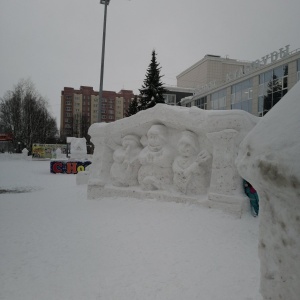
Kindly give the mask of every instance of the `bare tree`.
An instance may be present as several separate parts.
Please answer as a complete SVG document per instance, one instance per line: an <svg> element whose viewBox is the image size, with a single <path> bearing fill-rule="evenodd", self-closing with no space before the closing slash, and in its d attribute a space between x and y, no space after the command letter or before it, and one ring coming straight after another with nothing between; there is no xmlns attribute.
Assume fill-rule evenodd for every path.
<svg viewBox="0 0 300 300"><path fill-rule="evenodd" d="M33 143L46 143L48 139L52 139L55 138L58 132L57 128L56 121L50 114L47 109L47 101L41 96L39 94L30 80L21 80L14 88L12 91L8 91L0 101L0 119L4 126L6 131L13 133L14 137L15 149L18 142L31 149Z"/></svg>

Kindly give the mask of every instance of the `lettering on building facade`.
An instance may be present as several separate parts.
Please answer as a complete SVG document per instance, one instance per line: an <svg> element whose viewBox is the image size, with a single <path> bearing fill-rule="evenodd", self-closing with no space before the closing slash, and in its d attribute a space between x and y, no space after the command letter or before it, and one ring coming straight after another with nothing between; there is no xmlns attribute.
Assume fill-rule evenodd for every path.
<svg viewBox="0 0 300 300"><path fill-rule="evenodd" d="M226 75L226 79L224 80L214 80L196 90L196 94L200 94L206 91L208 91L218 86L231 81L237 79L254 71L271 63L273 63L280 59L286 58L286 57L290 55L289 49L290 45L286 45L284 48L280 48L278 51L274 51L264 56L260 59L258 59L248 65L239 68L233 72L227 73Z"/></svg>

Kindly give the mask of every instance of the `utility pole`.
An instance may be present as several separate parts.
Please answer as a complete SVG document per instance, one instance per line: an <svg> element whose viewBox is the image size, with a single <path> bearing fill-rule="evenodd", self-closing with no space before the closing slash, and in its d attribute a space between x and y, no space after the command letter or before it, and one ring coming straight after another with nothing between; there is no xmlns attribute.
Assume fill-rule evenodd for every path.
<svg viewBox="0 0 300 300"><path fill-rule="evenodd" d="M100 0L100 4L104 4L105 5L104 14L103 32L102 43L102 54L101 61L100 80L99 92L98 111L98 122L101 122L102 120L101 116L102 112L102 103L103 85L104 67L105 47L106 29L107 9L108 4L109 6L110 0Z"/></svg>

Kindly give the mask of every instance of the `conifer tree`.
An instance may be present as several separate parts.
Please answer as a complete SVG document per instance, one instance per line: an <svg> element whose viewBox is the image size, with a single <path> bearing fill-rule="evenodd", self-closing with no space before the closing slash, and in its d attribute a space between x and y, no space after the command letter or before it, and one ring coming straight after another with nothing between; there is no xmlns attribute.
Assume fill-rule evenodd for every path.
<svg viewBox="0 0 300 300"><path fill-rule="evenodd" d="M133 100L130 103L126 112L126 117L127 117L131 116L135 114L139 111L138 108L138 100L136 95Z"/></svg>
<svg viewBox="0 0 300 300"><path fill-rule="evenodd" d="M147 70L146 77L142 86L140 90L141 97L138 110L144 110L154 106L158 103L165 103L164 100L163 95L166 91L163 86L161 79L163 77L160 73L161 67L159 67L159 64L156 59L156 53L154 49L152 52L152 57L151 62Z"/></svg>

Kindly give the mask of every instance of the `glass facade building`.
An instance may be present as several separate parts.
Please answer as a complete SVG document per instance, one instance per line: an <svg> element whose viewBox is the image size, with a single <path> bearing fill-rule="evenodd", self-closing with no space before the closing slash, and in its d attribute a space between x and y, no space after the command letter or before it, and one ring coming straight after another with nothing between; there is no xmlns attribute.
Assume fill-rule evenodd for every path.
<svg viewBox="0 0 300 300"><path fill-rule="evenodd" d="M259 116L262 116L268 112L288 91L288 65L283 65L269 71L259 75L259 83L258 106L258 110Z"/></svg>
<svg viewBox="0 0 300 300"><path fill-rule="evenodd" d="M300 49L289 52L289 45L285 49L282 48L267 55L260 61L256 61L250 64L240 68L228 75L223 76L223 80L219 80L216 85L209 83L202 87L198 88L198 92L192 97L187 97L181 101L182 106L196 106L205 109L221 110L228 109L241 109L257 116L263 116L300 80ZM205 100L205 105L201 105L204 98ZM185 76L189 75L186 70ZM212 83L216 82L213 79ZM197 81L191 77L194 81Z"/></svg>
<svg viewBox="0 0 300 300"><path fill-rule="evenodd" d="M218 110L226 109L226 89L222 89L222 90L216 92L211 95L211 103L212 109L220 109Z"/></svg>
<svg viewBox="0 0 300 300"><path fill-rule="evenodd" d="M249 79L233 85L231 87L231 109L241 109L251 113L252 112L252 108L253 88L253 79Z"/></svg>

